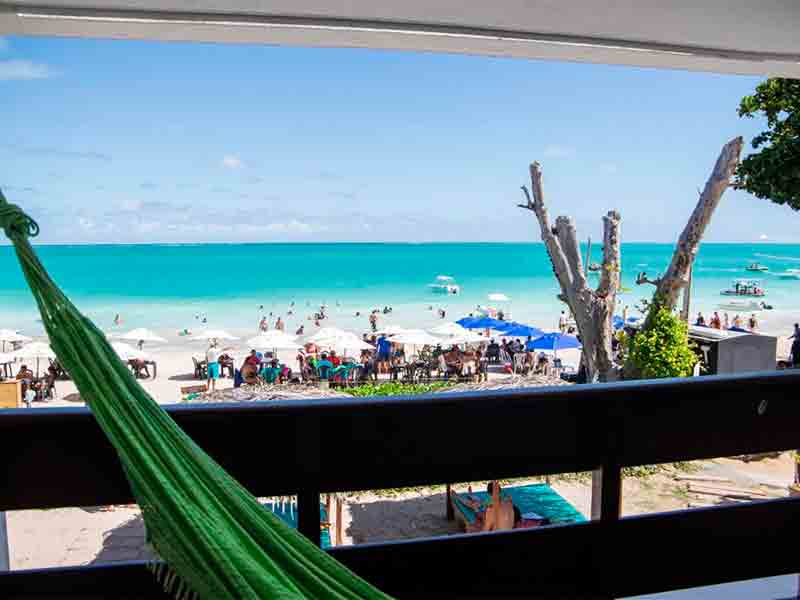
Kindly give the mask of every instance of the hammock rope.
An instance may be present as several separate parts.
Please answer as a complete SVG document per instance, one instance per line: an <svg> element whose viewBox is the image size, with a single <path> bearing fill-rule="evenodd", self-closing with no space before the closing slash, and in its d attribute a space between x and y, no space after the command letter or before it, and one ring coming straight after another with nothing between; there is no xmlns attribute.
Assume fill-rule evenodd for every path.
<svg viewBox="0 0 800 600"><path fill-rule="evenodd" d="M141 508L150 542L167 565L152 565L165 589L179 598L296 599L302 598L383 600L390 598L363 580L272 514L198 446L143 389L106 341L106 336L70 302L44 269L28 240L39 234L39 226L16 205L8 203L0 190L0 227L12 242L21 267L39 310L50 344L118 454L135 498Z"/></svg>

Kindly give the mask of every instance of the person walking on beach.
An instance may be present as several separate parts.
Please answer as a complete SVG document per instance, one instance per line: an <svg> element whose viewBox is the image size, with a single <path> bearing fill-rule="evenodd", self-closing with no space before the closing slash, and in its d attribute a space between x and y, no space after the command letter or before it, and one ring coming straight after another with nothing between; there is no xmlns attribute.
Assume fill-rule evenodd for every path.
<svg viewBox="0 0 800 600"><path fill-rule="evenodd" d="M706 326L705 318L704 317L702 313L703 312L698 312L698 315L695 324L697 326Z"/></svg>
<svg viewBox="0 0 800 600"><path fill-rule="evenodd" d="M376 332L377 330L377 324L378 322L377 315L374 310L370 315L369 318L369 322L372 332Z"/></svg>
<svg viewBox="0 0 800 600"><path fill-rule="evenodd" d="M729 316L727 312L726 311L723 315L723 329L728 330L730 326Z"/></svg>
<svg viewBox="0 0 800 600"><path fill-rule="evenodd" d="M748 322L748 327L751 331L755 332L758 326L758 325L755 313L753 313L749 319Z"/></svg>
<svg viewBox="0 0 800 600"><path fill-rule="evenodd" d="M740 315L736 314L733 319L733 327L740 329L742 328L742 320Z"/></svg>
<svg viewBox="0 0 800 600"><path fill-rule="evenodd" d="M279 331L284 332L285 330L285 325L280 316L279 316L275 324L275 329Z"/></svg>
<svg viewBox="0 0 800 600"><path fill-rule="evenodd" d="M791 355L791 361L793 368L800 368L800 324L796 323L794 325L794 331L792 335L788 338L793 340L790 351Z"/></svg>
<svg viewBox="0 0 800 600"><path fill-rule="evenodd" d="M207 372L207 386L210 391L215 391L215 381L220 377L219 353L216 341L212 340L206 352Z"/></svg>
<svg viewBox="0 0 800 600"><path fill-rule="evenodd" d="M268 322L266 317L262 316L262 317L259 324L259 329L262 333L268 331Z"/></svg>
<svg viewBox="0 0 800 600"><path fill-rule="evenodd" d="M564 310L562 310L560 316L559 315L558 328L561 334L565 333L567 326L567 320L566 315Z"/></svg>

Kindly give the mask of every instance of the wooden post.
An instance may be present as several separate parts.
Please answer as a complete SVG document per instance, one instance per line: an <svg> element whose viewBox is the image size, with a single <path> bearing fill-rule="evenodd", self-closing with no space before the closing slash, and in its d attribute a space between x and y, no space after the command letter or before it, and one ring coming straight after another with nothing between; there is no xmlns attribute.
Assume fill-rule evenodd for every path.
<svg viewBox="0 0 800 600"><path fill-rule="evenodd" d="M621 514L621 486L622 482L621 471L617 466L606 465L592 472L591 520L607 521L618 520Z"/></svg>
<svg viewBox="0 0 800 600"><path fill-rule="evenodd" d="M318 491L305 489L298 493L297 515L298 521L298 531L319 547L321 542L320 519L320 494Z"/></svg>
<svg viewBox="0 0 800 600"><path fill-rule="evenodd" d="M343 503L341 498L337 494L336 499L336 545L341 545L343 536L342 529L342 523Z"/></svg>
<svg viewBox="0 0 800 600"><path fill-rule="evenodd" d="M6 572L10 570L10 548L8 540L8 535L6 518L6 514L4 511L0 511L0 572Z"/></svg>

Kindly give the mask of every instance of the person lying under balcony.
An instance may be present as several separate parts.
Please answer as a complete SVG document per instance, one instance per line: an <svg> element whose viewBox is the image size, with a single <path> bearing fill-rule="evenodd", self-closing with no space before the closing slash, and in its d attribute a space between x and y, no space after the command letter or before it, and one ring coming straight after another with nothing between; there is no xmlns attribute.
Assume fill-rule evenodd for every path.
<svg viewBox="0 0 800 600"><path fill-rule="evenodd" d="M501 486L497 480L487 483L487 492L490 497L489 503L485 504L468 494L460 496L460 500L475 511L480 531L492 531L511 530L520 519L519 511L514 505L510 497L503 497L501 493Z"/></svg>

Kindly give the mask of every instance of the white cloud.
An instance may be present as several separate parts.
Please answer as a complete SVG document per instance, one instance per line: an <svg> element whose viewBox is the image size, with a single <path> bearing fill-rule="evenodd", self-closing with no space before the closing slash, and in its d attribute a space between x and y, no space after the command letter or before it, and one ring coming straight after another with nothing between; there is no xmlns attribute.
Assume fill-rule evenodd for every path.
<svg viewBox="0 0 800 600"><path fill-rule="evenodd" d="M759 240L764 241L768 240L769 239L768 235L762 233L759 237Z"/></svg>
<svg viewBox="0 0 800 600"><path fill-rule="evenodd" d="M567 158L575 156L576 152L575 148L556 144L552 144L545 147L544 152L544 156L548 158Z"/></svg>
<svg viewBox="0 0 800 600"><path fill-rule="evenodd" d="M240 158L234 155L227 155L223 157L221 162L224 167L231 169L238 169L242 167L243 163Z"/></svg>
<svg viewBox="0 0 800 600"><path fill-rule="evenodd" d="M0 61L0 81L46 79L54 75L53 71L47 65L33 62L28 60L21 60L17 59L13 60Z"/></svg>

